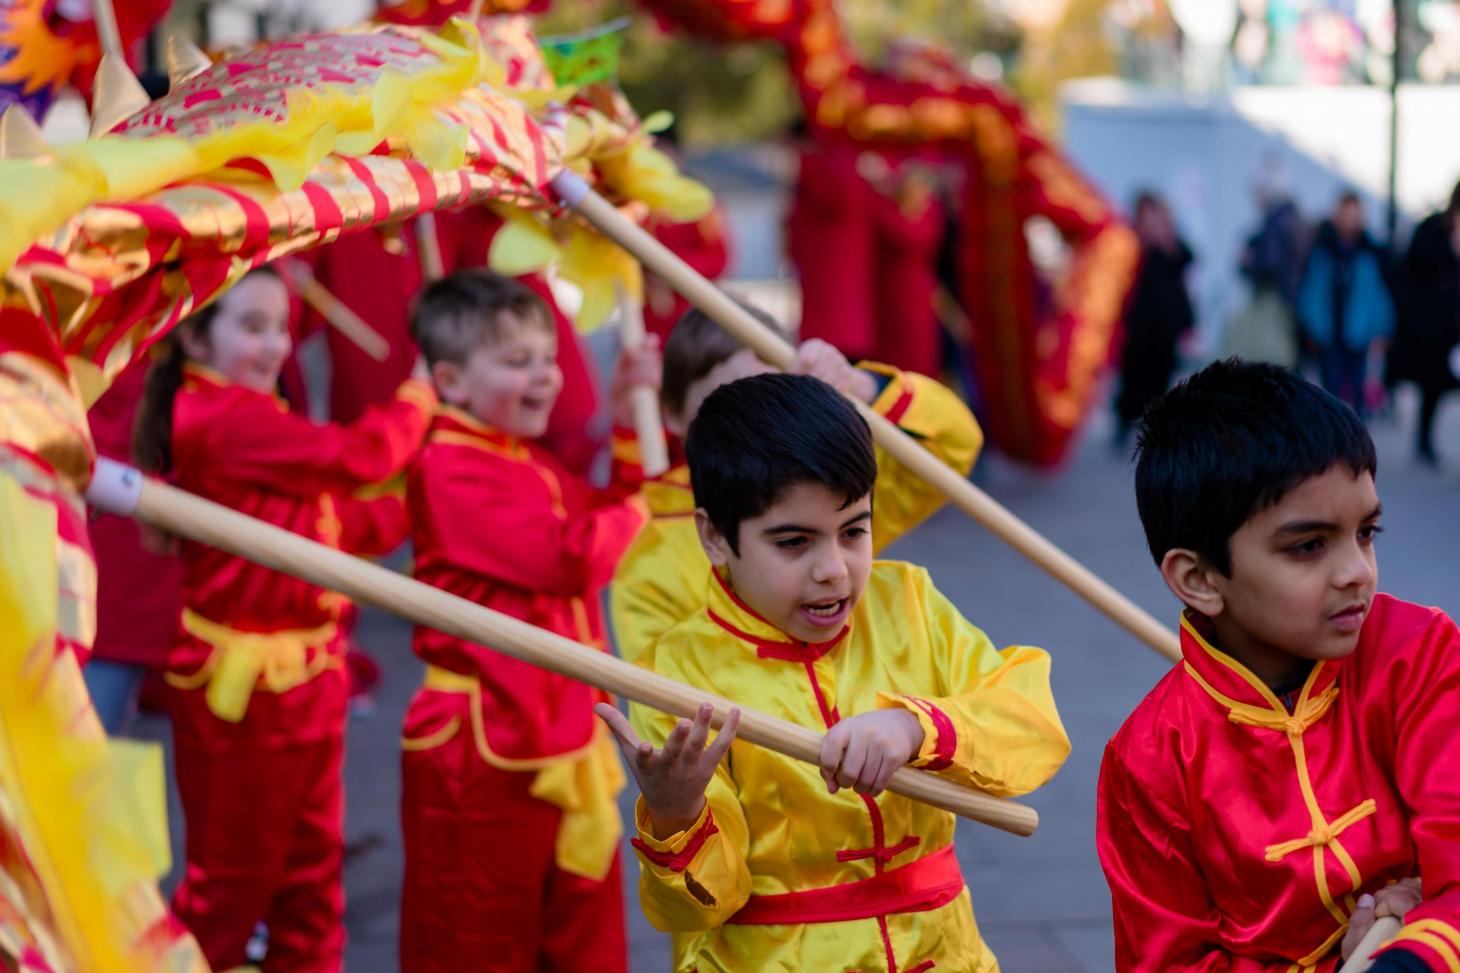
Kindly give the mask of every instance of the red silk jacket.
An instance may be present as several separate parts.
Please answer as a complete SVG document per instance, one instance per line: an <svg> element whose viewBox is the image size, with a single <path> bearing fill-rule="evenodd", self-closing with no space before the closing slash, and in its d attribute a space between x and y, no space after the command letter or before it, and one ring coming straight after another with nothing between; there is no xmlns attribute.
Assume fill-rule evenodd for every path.
<svg viewBox="0 0 1460 973"><path fill-rule="evenodd" d="M1409 876L1421 876L1425 902L1407 916L1405 929L1391 945L1412 951L1437 971L1460 970L1460 763L1453 754L1460 714L1460 632L1444 613L1377 594L1355 652L1344 660L1316 663L1290 712L1256 676L1205 640L1188 617L1182 623L1183 662L1160 681L1107 746L1099 784L1097 846L1112 893L1118 971L1331 972L1339 967L1338 949L1358 896Z"/></svg>
<svg viewBox="0 0 1460 973"><path fill-rule="evenodd" d="M648 516L642 502L629 494L636 479L616 462L614 488L596 491L544 449L497 432L457 408L441 408L421 456L410 472L407 492L417 579L544 629L599 648L606 648L598 593L609 580L618 561ZM430 667L476 680L474 726L484 758L500 766L522 766L581 750L591 741L596 722L591 705L602 697L592 688L432 629L416 628L413 649ZM418 694L405 728L408 740L429 735L460 714L460 693L434 691L428 674L427 691Z"/></svg>
<svg viewBox="0 0 1460 973"><path fill-rule="evenodd" d="M352 494L400 473L419 449L437 400L428 384L412 380L401 384L394 398L373 408L351 425L319 424L290 411L275 397L231 384L210 370L190 365L174 405L173 477L181 488L326 545L360 554L383 554L398 545L406 534L403 500L388 493L366 500ZM200 686L237 633L317 632L309 654L339 655L343 646L334 626L346 601L338 594L195 542L182 542L184 618L168 652L169 681L178 686ZM316 712L316 687L299 692L254 694L242 732L261 732L271 740L302 740L343 723L344 694L329 689L331 713ZM193 706L197 733L221 739L232 732Z"/></svg>

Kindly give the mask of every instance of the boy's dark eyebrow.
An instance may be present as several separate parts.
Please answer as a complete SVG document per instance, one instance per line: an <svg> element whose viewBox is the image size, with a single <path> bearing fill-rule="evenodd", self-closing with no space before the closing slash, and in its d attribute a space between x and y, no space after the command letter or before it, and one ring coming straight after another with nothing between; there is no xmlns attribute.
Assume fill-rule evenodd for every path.
<svg viewBox="0 0 1460 973"><path fill-rule="evenodd" d="M792 523L786 523L768 527L763 529L762 534L769 535L783 533L802 533L813 534L820 533L814 528Z"/></svg>
<svg viewBox="0 0 1460 973"><path fill-rule="evenodd" d="M762 534L769 535L783 533L797 533L816 534L820 532L815 528L789 523L764 528ZM871 519L872 513L868 510L859 513L841 524L839 529L844 529L864 520Z"/></svg>
<svg viewBox="0 0 1460 973"><path fill-rule="evenodd" d="M1306 520L1287 522L1276 529L1275 534L1300 534L1305 533L1338 530L1338 525L1329 521ZM1367 515L1363 518L1363 522L1367 523L1377 519L1382 515L1383 508L1381 502Z"/></svg>

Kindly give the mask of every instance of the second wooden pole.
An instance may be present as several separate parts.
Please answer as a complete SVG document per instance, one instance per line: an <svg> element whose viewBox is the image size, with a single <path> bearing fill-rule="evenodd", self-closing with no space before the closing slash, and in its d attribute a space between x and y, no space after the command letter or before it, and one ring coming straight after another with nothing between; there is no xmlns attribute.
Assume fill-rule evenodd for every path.
<svg viewBox="0 0 1460 973"><path fill-rule="evenodd" d="M855 401L881 447L904 466L945 493L952 503L1170 661L1180 661L1181 653L1177 635L942 462L888 420ZM793 363L796 350L782 337L766 327L712 283L595 192L576 174L566 170L553 180L553 188L564 201L605 236L617 243L768 363L785 371Z"/></svg>
<svg viewBox="0 0 1460 973"><path fill-rule="evenodd" d="M639 444L641 466L645 476L652 478L660 476L669 469L670 463L666 438L657 392L652 387L634 386L630 391L635 433ZM638 350L645 338L642 304L620 286L617 293L620 316L620 343L623 350Z"/></svg>

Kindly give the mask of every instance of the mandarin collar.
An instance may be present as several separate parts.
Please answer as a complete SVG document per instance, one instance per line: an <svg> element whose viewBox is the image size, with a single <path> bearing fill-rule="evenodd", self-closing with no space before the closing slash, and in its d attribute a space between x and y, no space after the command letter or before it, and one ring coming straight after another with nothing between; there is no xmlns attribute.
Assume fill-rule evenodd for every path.
<svg viewBox="0 0 1460 973"><path fill-rule="evenodd" d="M221 372L209 366L191 360L184 363L182 371L185 382L195 388L201 386L217 389L237 389L241 391L263 396L281 407L287 407L285 400L276 393L260 391L231 381Z"/></svg>
<svg viewBox="0 0 1460 973"><path fill-rule="evenodd" d="M503 432L479 420L463 409L443 403L438 406L431 425L431 432L433 436L438 433L445 433L465 436L512 451L525 448L520 439Z"/></svg>
<svg viewBox="0 0 1460 973"><path fill-rule="evenodd" d="M185 379L198 383L218 387L226 387L235 386L222 373L211 367L194 361L188 360L183 365L183 374Z"/></svg>
<svg viewBox="0 0 1460 973"><path fill-rule="evenodd" d="M707 612L710 619L718 626L755 648L759 658L812 663L833 650L842 643L851 630L851 618L833 639L818 644L791 638L755 611L736 595L718 569L712 569L709 587Z"/></svg>
<svg viewBox="0 0 1460 973"><path fill-rule="evenodd" d="M1201 632L1199 623L1188 609L1181 614L1180 639L1185 670L1220 704L1229 707L1231 703L1271 712L1286 718L1288 710L1269 687L1253 672L1237 660L1219 649ZM1299 692L1299 707L1306 700L1317 698L1335 684L1346 660L1317 660Z"/></svg>

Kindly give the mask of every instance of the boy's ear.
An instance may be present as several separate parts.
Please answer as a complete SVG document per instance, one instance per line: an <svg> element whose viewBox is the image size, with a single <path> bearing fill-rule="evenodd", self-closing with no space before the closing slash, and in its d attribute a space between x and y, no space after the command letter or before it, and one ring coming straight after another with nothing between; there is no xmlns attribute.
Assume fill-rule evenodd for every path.
<svg viewBox="0 0 1460 973"><path fill-rule="evenodd" d="M462 379L462 369L457 363L446 360L439 360L430 366L431 378L437 392L442 401L458 407L465 407L468 402Z"/></svg>
<svg viewBox="0 0 1460 973"><path fill-rule="evenodd" d="M703 508L697 508L694 513L694 520L699 540L711 564L717 567L722 567L730 563L735 554L725 537L714 525Z"/></svg>
<svg viewBox="0 0 1460 973"><path fill-rule="evenodd" d="M1160 567L1161 573L1171 591L1187 606L1208 617L1216 617L1222 613L1225 602L1221 586L1217 580L1218 572L1205 558L1191 550L1177 548L1168 551L1163 558Z"/></svg>

